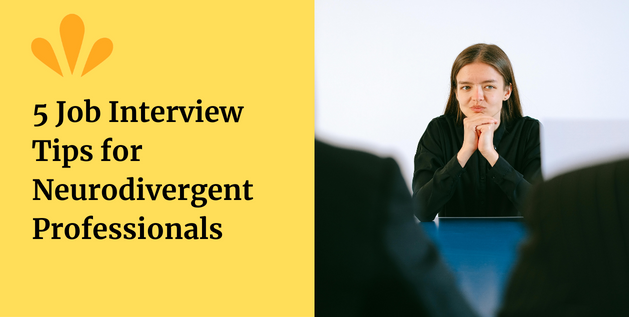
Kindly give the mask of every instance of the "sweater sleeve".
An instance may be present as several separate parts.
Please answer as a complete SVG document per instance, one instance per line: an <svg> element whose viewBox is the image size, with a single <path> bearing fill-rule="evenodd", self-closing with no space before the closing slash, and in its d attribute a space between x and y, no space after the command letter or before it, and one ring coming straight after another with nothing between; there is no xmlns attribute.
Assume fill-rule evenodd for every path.
<svg viewBox="0 0 629 317"><path fill-rule="evenodd" d="M443 145L439 137L440 129L437 122L434 119L428 126L424 134L421 138L419 142L414 160L414 172L412 185L413 189L414 212L420 221L432 221L435 217L443 208L453 195L460 177L465 170L461 166L456 157L446 158L444 156Z"/></svg>
<svg viewBox="0 0 629 317"><path fill-rule="evenodd" d="M489 170L489 175L494 182L498 185L520 213L522 213L524 201L531 188L531 183L536 183L542 180L541 167L540 136L540 126L538 120L533 120L529 128L521 132L526 134L525 139L525 145L524 156L522 160L520 171L516 170L510 163L501 156L493 167Z"/></svg>

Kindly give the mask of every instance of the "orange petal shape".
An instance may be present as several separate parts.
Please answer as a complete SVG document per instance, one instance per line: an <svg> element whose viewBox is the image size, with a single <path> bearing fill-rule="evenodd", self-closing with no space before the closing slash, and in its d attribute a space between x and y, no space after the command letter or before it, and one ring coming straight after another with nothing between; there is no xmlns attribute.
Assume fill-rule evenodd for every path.
<svg viewBox="0 0 629 317"><path fill-rule="evenodd" d="M109 57L113 50L113 44L111 40L107 38L102 38L95 42L89 55L86 62L83 72L82 76L97 66L102 62Z"/></svg>
<svg viewBox="0 0 629 317"><path fill-rule="evenodd" d="M69 14L61 21L60 30L61 39L72 75L79 55L84 35L84 24L80 17L74 14Z"/></svg>
<svg viewBox="0 0 629 317"><path fill-rule="evenodd" d="M32 43L31 48L34 55L42 62L54 71L63 77L63 75L58 62L55 54L50 43L46 40L42 38L36 38Z"/></svg>

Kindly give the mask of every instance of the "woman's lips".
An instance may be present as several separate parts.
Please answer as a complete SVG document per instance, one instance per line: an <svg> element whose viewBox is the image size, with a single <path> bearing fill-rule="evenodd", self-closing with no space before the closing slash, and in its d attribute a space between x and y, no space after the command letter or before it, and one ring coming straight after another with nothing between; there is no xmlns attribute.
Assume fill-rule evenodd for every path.
<svg viewBox="0 0 629 317"><path fill-rule="evenodd" d="M470 108L473 109L471 110L478 113L481 112L485 110L485 107L479 106L474 106Z"/></svg>

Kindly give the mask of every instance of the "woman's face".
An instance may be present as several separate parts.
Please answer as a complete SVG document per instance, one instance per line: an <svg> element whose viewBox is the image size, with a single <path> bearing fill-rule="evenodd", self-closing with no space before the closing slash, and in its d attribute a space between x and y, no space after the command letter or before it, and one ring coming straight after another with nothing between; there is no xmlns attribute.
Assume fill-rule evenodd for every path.
<svg viewBox="0 0 629 317"><path fill-rule="evenodd" d="M497 70L491 66L484 63L477 62L466 65L461 68L456 77L457 86L456 95L462 113L467 117L472 117L478 115L488 115L500 121L500 112L502 108L502 102L508 99L511 93L511 85L505 87L503 78Z"/></svg>

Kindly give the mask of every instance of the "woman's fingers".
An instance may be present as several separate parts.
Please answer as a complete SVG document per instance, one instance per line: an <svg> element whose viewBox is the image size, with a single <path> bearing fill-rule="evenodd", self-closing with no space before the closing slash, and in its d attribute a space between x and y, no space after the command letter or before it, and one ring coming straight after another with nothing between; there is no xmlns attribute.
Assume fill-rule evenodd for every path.
<svg viewBox="0 0 629 317"><path fill-rule="evenodd" d="M478 133L475 128L476 126L473 121L469 118L465 118L463 124L464 122L464 141L461 150L467 155L471 155L477 149L478 141Z"/></svg>
<svg viewBox="0 0 629 317"><path fill-rule="evenodd" d="M483 129L491 125L493 123L482 123L480 124L475 126L474 128L478 135L479 134L480 134L481 129Z"/></svg>
<svg viewBox="0 0 629 317"><path fill-rule="evenodd" d="M488 116L478 116L480 117L467 118L465 119L470 119L467 121L469 125L473 125L475 126L487 124L497 124L498 122L495 118Z"/></svg>
<svg viewBox="0 0 629 317"><path fill-rule="evenodd" d="M479 134L484 132L492 130L491 128L491 124L482 124L477 126L476 127L476 131L480 133Z"/></svg>

